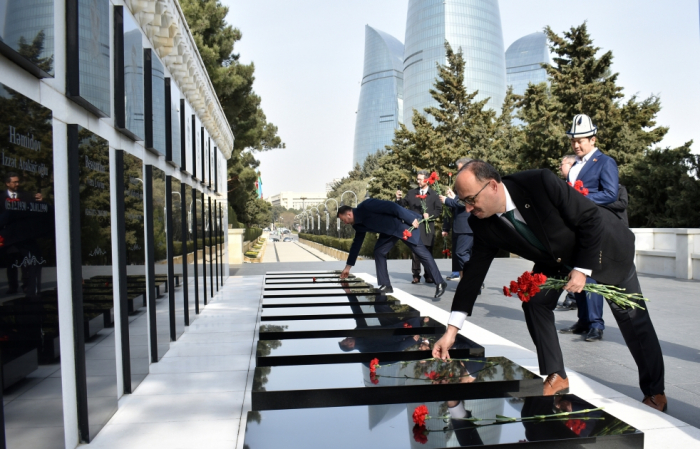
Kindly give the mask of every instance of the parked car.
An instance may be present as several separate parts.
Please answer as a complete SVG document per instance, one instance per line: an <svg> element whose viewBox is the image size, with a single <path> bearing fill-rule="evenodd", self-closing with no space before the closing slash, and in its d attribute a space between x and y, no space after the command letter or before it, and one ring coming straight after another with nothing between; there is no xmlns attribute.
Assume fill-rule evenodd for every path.
<svg viewBox="0 0 700 449"><path fill-rule="evenodd" d="M273 237L269 239L271 240L269 241L274 242L278 242L280 241L279 238Z"/></svg>
<svg viewBox="0 0 700 449"><path fill-rule="evenodd" d="M283 242L291 242L294 240L290 237L285 237L283 240Z"/></svg>

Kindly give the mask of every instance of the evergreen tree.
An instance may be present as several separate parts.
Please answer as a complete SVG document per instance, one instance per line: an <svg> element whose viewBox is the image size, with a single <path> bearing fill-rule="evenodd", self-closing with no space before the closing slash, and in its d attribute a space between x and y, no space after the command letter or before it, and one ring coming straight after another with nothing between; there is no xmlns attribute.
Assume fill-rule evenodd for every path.
<svg viewBox="0 0 700 449"><path fill-rule="evenodd" d="M256 196L254 184L257 178L256 169L260 165L250 151L262 151L286 147L277 134L277 127L268 121L260 105L261 99L253 90L255 64L242 64L239 60L239 55L234 52L234 46L242 37L240 30L229 25L224 21L229 9L221 4L220 0L180 0L180 4L196 43L198 49L235 138L232 156L228 161L229 191L228 199L241 221L247 224L257 213L257 208L246 211L247 207Z"/></svg>

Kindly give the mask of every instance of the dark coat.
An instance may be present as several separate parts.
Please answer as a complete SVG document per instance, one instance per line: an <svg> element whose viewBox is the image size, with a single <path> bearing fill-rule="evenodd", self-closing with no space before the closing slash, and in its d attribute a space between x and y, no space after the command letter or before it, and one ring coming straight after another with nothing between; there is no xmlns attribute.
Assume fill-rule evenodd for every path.
<svg viewBox="0 0 700 449"><path fill-rule="evenodd" d="M407 195L396 202L414 212L418 213L421 218L423 218L423 209L421 204L422 200L416 196L420 193L419 187L408 191ZM436 191L429 187L427 191L427 196L425 200L428 214L436 219L439 217L442 211L442 204ZM426 246L431 246L434 244L435 232L435 224L432 220L429 224L429 232L426 232L426 227L424 223L421 223L420 230L421 242Z"/></svg>
<svg viewBox="0 0 700 449"><path fill-rule="evenodd" d="M596 149L579 173L577 180L582 181L585 188L589 189L588 199L599 205L603 205L611 203L617 200L618 196L619 180L619 173L617 165L614 159L602 153L600 150Z"/></svg>
<svg viewBox="0 0 700 449"><path fill-rule="evenodd" d="M628 216L626 210L628 206L629 199L626 187L620 184L619 187L618 198L615 202L605 205L600 206L610 210L620 217L622 219L626 226L629 226Z"/></svg>
<svg viewBox="0 0 700 449"><path fill-rule="evenodd" d="M442 232L449 232L451 228L453 232L457 234L465 234L472 233L471 227L469 225L468 220L471 214L467 212L464 206L459 206L457 199L446 198L445 205L451 209L452 217L444 220Z"/></svg>
<svg viewBox="0 0 700 449"><path fill-rule="evenodd" d="M616 285L624 280L632 269L635 250L634 235L617 215L605 208L597 206L548 170L530 170L504 177L503 182L517 208L532 231L546 249L541 251L530 244L502 218L497 215L482 219L472 215L468 221L474 233L474 242L470 262L465 266L463 277L459 284L453 300L452 310L462 311L471 316L473 306L492 261L500 248L535 262L533 270L549 276L564 277L574 266L592 270L592 278L600 283Z"/></svg>
<svg viewBox="0 0 700 449"><path fill-rule="evenodd" d="M413 221L422 218L413 212L406 209L393 202L369 198L361 202L358 207L353 209L354 221L353 227L356 232L349 254L347 261L347 265L354 266L358 255L367 232L372 232L403 238L403 231L408 229ZM420 242L417 232L413 232L408 241L415 244Z"/></svg>

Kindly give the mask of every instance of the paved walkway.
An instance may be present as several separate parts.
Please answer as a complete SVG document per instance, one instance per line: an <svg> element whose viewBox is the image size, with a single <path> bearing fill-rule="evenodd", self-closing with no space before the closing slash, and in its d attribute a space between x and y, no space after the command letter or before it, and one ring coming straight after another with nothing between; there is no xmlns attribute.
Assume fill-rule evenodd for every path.
<svg viewBox="0 0 700 449"><path fill-rule="evenodd" d="M254 365L254 349L260 304L262 276L248 276L228 279L224 287L179 339L171 344L171 348L159 362L150 365L150 373L131 395L123 395L117 412L88 447L98 449L151 449L155 448L186 449L200 448L215 449L231 449L236 447L242 414L250 410L250 393L246 394L246 385L250 391L249 369Z"/></svg>
<svg viewBox="0 0 700 449"><path fill-rule="evenodd" d="M295 235L293 242L273 242L268 239L267 247L263 259L263 263L294 262L308 262L331 261L337 260L309 246L300 243Z"/></svg>

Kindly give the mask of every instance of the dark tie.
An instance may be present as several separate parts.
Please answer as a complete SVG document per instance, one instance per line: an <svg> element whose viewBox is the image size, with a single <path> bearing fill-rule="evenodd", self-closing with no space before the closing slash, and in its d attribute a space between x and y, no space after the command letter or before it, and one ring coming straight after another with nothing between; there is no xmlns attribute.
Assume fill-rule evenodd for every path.
<svg viewBox="0 0 700 449"><path fill-rule="evenodd" d="M514 214L515 210L510 210L512 211L507 211L504 215L513 225L516 231L529 242L529 243L542 251L546 251L544 246L534 234L530 228L523 222L515 218Z"/></svg>

